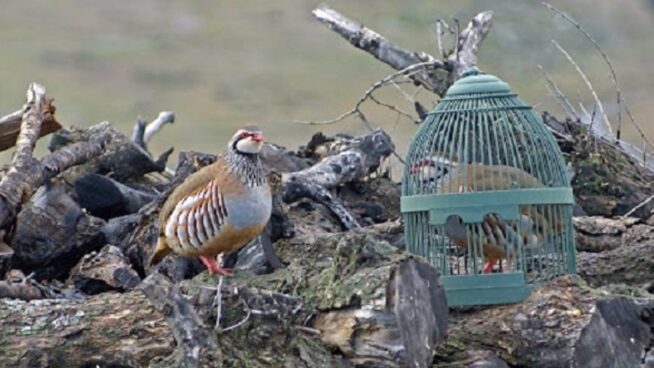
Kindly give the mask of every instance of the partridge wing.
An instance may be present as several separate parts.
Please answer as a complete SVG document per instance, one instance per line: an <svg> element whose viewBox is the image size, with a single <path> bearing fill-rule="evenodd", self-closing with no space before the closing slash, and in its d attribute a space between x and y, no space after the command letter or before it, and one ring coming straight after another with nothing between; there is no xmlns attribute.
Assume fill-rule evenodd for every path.
<svg viewBox="0 0 654 368"><path fill-rule="evenodd" d="M166 223L165 230L166 237L177 239L181 247L185 249L189 249L193 248L197 249L201 247L218 234L225 224L228 216L227 209L225 205L224 197L217 179L212 179L204 186L198 188L190 194L182 198L174 208Z"/></svg>

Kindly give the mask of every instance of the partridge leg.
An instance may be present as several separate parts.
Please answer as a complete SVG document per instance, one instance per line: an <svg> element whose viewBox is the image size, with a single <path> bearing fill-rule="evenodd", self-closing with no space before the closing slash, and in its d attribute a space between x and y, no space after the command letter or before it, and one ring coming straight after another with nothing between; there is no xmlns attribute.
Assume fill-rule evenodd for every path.
<svg viewBox="0 0 654 368"><path fill-rule="evenodd" d="M491 260L490 260L485 264L482 272L485 273L492 273L494 267L497 262L497 259L493 259Z"/></svg>
<svg viewBox="0 0 654 368"><path fill-rule="evenodd" d="M224 276L234 276L230 269L220 267L216 261L214 257L200 256L198 257L207 268L209 274L218 274Z"/></svg>

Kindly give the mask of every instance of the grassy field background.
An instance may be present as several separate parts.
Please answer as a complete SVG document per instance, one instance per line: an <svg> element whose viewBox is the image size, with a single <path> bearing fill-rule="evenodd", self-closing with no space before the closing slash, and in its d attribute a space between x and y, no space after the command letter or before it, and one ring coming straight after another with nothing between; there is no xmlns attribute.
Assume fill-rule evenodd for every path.
<svg viewBox="0 0 654 368"><path fill-rule="evenodd" d="M107 119L129 134L138 114L150 119L162 110L173 110L178 121L154 139L150 147L155 154L174 144L176 151L192 149L217 153L238 126L255 122L263 128L269 140L294 148L316 131L361 133L366 129L354 118L327 127L299 126L291 121L332 118L351 108L364 90L372 83L391 73L391 69L352 47L312 18L311 11L320 1L205 0L179 1L165 0L117 1L81 0L3 0L0 15L0 115L13 111L23 103L25 87L32 80L46 85L49 96L56 98L58 120L67 125L88 126ZM477 12L488 9L495 11L494 26L480 53L480 68L509 82L524 100L542 110L561 111L546 91L535 64L542 64L571 97L579 96L589 108L592 97L575 71L549 41L555 38L573 55L593 82L613 121L617 121L615 95L602 58L577 30L536 1L503 0L417 1L333 0L327 4L410 49L437 53L433 23L436 18L451 19L452 15L465 23ZM652 124L654 75L650 68L654 53L654 2L645 0L582 0L552 2L570 14L594 35L612 59L625 97L647 134L654 136ZM371 104L365 108L376 123L391 132L402 153L417 126ZM386 90L379 95L387 101L403 105L403 98L394 90ZM424 92L419 97L431 107L437 98ZM626 138L636 141L633 127L625 125ZM0 156L2 163L10 160L7 151ZM39 152L45 152L41 142Z"/></svg>

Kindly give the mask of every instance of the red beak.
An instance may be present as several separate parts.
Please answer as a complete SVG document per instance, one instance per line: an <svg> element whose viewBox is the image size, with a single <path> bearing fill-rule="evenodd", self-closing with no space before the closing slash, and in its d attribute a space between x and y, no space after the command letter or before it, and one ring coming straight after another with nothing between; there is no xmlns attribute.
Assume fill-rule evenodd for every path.
<svg viewBox="0 0 654 368"><path fill-rule="evenodd" d="M262 134L252 134L251 139L256 142L262 142L263 140L264 139Z"/></svg>

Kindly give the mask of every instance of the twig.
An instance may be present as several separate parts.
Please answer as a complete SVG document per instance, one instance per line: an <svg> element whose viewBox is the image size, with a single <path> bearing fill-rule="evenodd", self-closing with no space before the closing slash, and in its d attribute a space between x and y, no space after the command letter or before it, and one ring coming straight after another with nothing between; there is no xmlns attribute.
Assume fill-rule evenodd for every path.
<svg viewBox="0 0 654 368"><path fill-rule="evenodd" d="M631 215L637 211L639 209L654 199L654 195L652 195L642 202L630 210L625 214L621 217L627 217Z"/></svg>
<svg viewBox="0 0 654 368"><path fill-rule="evenodd" d="M393 105L383 102L379 100L373 95L371 93L370 98L373 102L374 102L379 105L387 108L393 111L399 113L397 114L406 118L415 123L419 123L411 114Z"/></svg>
<svg viewBox="0 0 654 368"><path fill-rule="evenodd" d="M620 89L617 80L617 76L612 64L607 54L603 50L595 39L577 22L567 14L548 3L542 2L543 5L561 16L567 21L577 28L595 47L599 51L606 63L610 71L611 79L614 85L616 91L618 108L618 125L616 135L616 139L620 140L621 134L622 113L621 110L622 104L627 104L622 97Z"/></svg>
<svg viewBox="0 0 654 368"><path fill-rule="evenodd" d="M360 98L352 109L333 119L318 121L294 121L295 123L313 125L323 125L336 123L350 116L357 114L363 115L360 110L361 106L371 95L375 90L389 83L395 79L404 75L428 66L433 64L432 60L411 65L403 69L391 74L384 78L376 82L369 87ZM370 125L369 128L372 132L373 129Z"/></svg>
<svg viewBox="0 0 654 368"><path fill-rule="evenodd" d="M613 134L610 123L607 116L602 103L592 85L585 74L579 66L565 49L556 41L552 39L552 42L559 50L569 61L576 69L586 84L589 89L602 116L606 125L607 129L612 136Z"/></svg>
<svg viewBox="0 0 654 368"><path fill-rule="evenodd" d="M216 320L214 328L217 330L220 328L220 322L222 314L222 288L224 280L225 279L221 276L220 275L218 283L216 287L216 295L215 295L213 303L216 307Z"/></svg>
<svg viewBox="0 0 654 368"><path fill-rule="evenodd" d="M252 314L252 310L242 298L240 298L240 300L244 306L246 311L246 316L238 322L219 331L223 333L231 330L233 330L241 326L247 322L250 318Z"/></svg>
<svg viewBox="0 0 654 368"><path fill-rule="evenodd" d="M563 92L562 92L546 71L544 71L542 65L538 64L537 67L546 80L548 85L551 87L555 97L564 110L568 115L568 116L573 117L578 116L577 112Z"/></svg>

